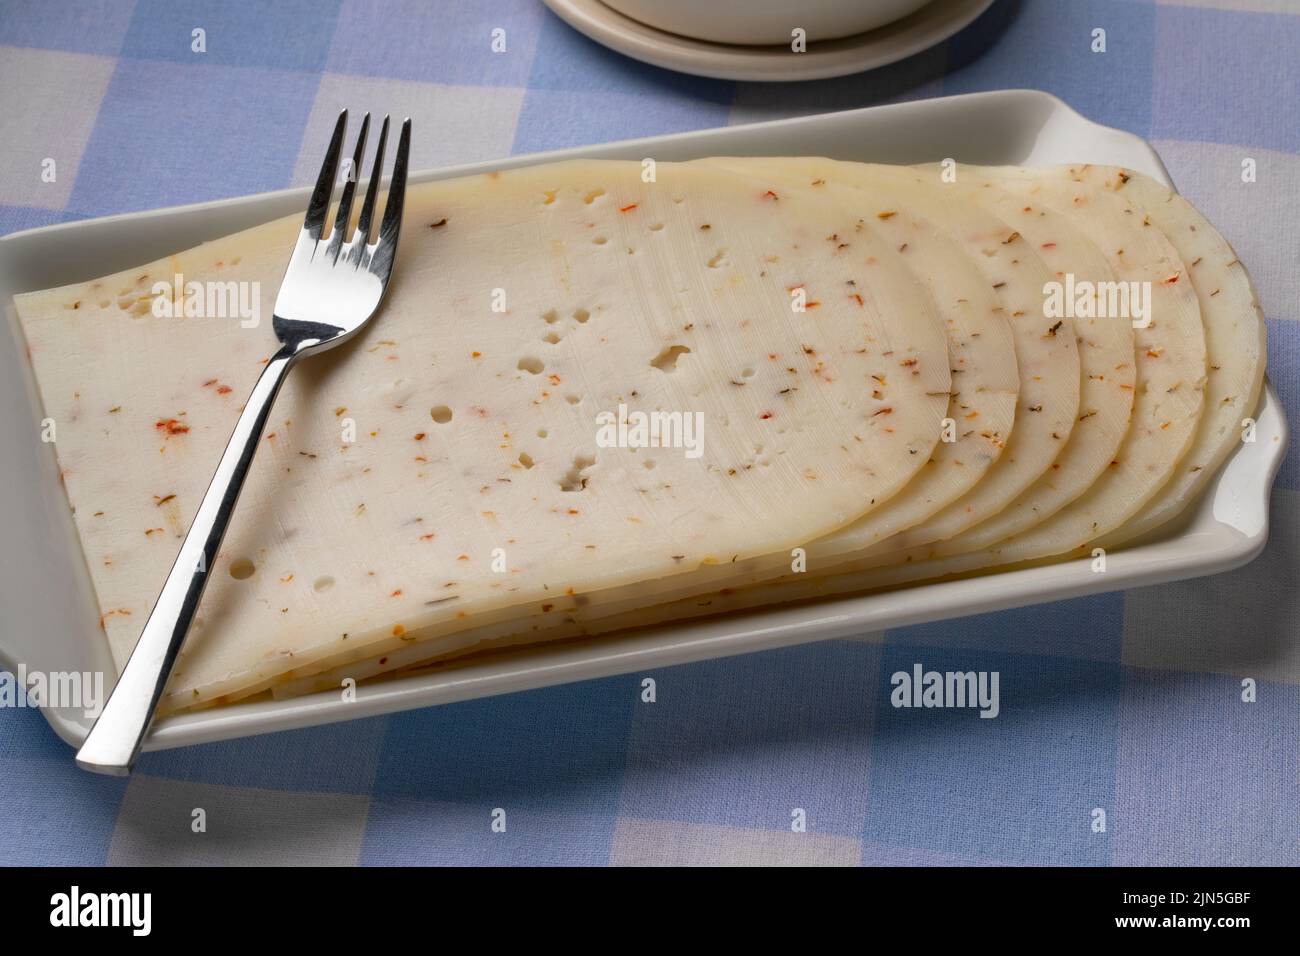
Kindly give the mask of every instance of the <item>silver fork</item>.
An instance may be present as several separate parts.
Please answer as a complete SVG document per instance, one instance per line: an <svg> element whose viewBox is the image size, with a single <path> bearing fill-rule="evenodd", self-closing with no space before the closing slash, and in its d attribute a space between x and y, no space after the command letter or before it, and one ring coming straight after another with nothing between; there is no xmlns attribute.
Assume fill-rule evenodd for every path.
<svg viewBox="0 0 1300 956"><path fill-rule="evenodd" d="M274 308L273 328L282 346L272 357L253 389L146 625L104 709L77 754L76 763L85 770L114 775L127 775L135 762L158 703L195 614L278 391L291 368L303 358L340 345L358 332L377 311L391 276L400 230L407 173L411 120L403 121L387 202L375 243L369 241L389 125L385 116L366 195L353 239L345 240L369 125L369 113L364 119L330 236L323 238L347 120L347 110L340 113Z"/></svg>

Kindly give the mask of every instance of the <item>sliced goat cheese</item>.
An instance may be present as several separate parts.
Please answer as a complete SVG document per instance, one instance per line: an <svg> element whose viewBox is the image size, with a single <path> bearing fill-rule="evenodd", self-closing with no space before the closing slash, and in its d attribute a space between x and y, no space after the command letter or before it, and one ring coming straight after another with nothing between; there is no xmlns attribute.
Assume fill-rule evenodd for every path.
<svg viewBox="0 0 1300 956"><path fill-rule="evenodd" d="M1012 436L1021 386L1016 342L1002 292L1007 282L991 278L952 235L945 222L932 220L936 212L925 189L902 181L873 178L859 165L820 160L731 158L702 161L766 182L779 183L782 190L802 196L822 196L860 216L857 228L870 230L895 250L898 267L909 270L931 292L947 331L953 384L943 437L927 465L901 494L851 524L806 546L809 567L821 567L833 559L855 554L926 520L986 479ZM1074 344L1062 335L1060 347L1025 354L1026 389L1031 395L1047 391L1066 431L1072 418L1071 398L1077 403L1078 376L1066 381ZM1049 350L1060 363L1050 377L1064 382L1060 388L1038 387L1048 378ZM828 241L843 239L845 252L853 254L850 237L831 236Z"/></svg>
<svg viewBox="0 0 1300 956"><path fill-rule="evenodd" d="M1205 383L1203 408L1191 445L1158 491L1134 514L1080 547L1114 548L1154 530L1176 517L1203 488L1241 438L1242 419L1255 410L1262 387L1265 359L1265 324L1250 277L1226 240L1190 203L1165 187L1134 171L1102 166L1080 166L1063 172L1069 179L1121 194L1130 205L1123 216L1143 222L1142 231L1155 229L1175 250L1200 309L1208 373ZM767 603L857 592L892 585L979 571L1009 563L1000 549L987 549L931 560L840 575L817 582L795 582L714 594L652 609L623 608L620 613L585 627L591 633L756 607ZM1015 558L1032 561L1075 553L1049 538L1040 540L1035 548L1016 548ZM1080 258L1064 257L1077 274L1086 274ZM1025 171L1025 179L1040 177L1052 171ZM1186 317L1186 310L1173 309L1172 318ZM409 663L432 659L411 654ZM1083 436L1086 422L1076 428L1076 438Z"/></svg>
<svg viewBox="0 0 1300 956"><path fill-rule="evenodd" d="M963 244L963 248L996 293L1012 330L1019 369L1020 389L1016 427L1001 458L974 488L925 522L896 535L865 552L872 564L923 543L947 540L989 517L1000 514L1017 496L1050 470L1072 438L1089 391L1075 319L1047 317L1042 307L1044 285L1056 277L1044 256L1051 256L1051 241L1033 242L1042 229L1020 230L1008 202L993 202L986 192L948 182L931 170L835 162L834 170L849 182L880 182L879 188L900 193Z"/></svg>
<svg viewBox="0 0 1300 956"><path fill-rule="evenodd" d="M990 168L888 167L811 158L722 158L643 169L641 163L569 162L412 187L393 290L381 314L355 344L302 366L289 378L161 711L205 707L269 690L278 698L493 650L1088 554L1089 547L1115 548L1166 523L1195 498L1238 442L1262 390L1265 327L1249 277L1228 244L1188 202L1145 176L1112 167ZM58 424L56 454L117 662L129 654L246 395L275 343L268 318L299 221L295 216L105 278L16 300L46 414ZM185 314L188 283L235 290L265 321ZM666 422L670 441L639 442L636 417Z"/></svg>
<svg viewBox="0 0 1300 956"><path fill-rule="evenodd" d="M363 660L312 678L303 677L276 691L287 696L336 685L343 675L361 679L384 671L449 659L475 650L610 631L818 597L977 571L1007 562L995 543L1059 510L1111 469L1127 432L1133 405L1135 356L1132 323L1095 315L1077 318L1085 377L1082 416L1055 469L1005 510L950 541L910 551L894 566L880 568L874 560L843 564L830 576L790 576L786 580L683 597L658 607L640 607L629 601L588 614L584 607L556 627L534 622L511 637L503 632L460 635L458 640L404 648L391 661ZM1240 417L1256 406L1263 373L1263 323L1249 277L1226 242L1186 201L1139 174L1105 167L1082 167L1071 172L1035 171L1025 177L1052 176L1094 182L1121 193L1134 205L1115 214L1149 224L1161 234L1148 248L1149 264L1168 258L1167 238L1184 267L1199 306L1209 370L1205 404L1191 448L1171 478L1143 507L1095 543L1109 548L1160 525L1178 513L1211 476L1238 439ZM962 168L960 192L974 193L981 204L1001 213L1031 245L1038 248L1059 279L1071 274L1077 281L1116 282L1116 275L1098 246L1081 234L1073 208L1057 211L1002 191L976 168ZM1032 561L1068 551L1068 541L1045 536L1018 554ZM1171 320L1195 343L1197 336L1184 302L1173 300ZM1198 364L1188 365L1193 379Z"/></svg>
<svg viewBox="0 0 1300 956"><path fill-rule="evenodd" d="M1169 240L1184 262L1204 320L1208 367L1204 413L1192 445L1175 474L1138 515L1095 543L1109 549L1154 529L1173 519L1194 499L1241 440L1247 419L1256 410L1263 385L1266 356L1266 323L1249 275L1229 243L1188 201L1161 184L1137 172L1112 167L1090 166L1075 170L1081 180L1099 182L1132 202Z"/></svg>
<svg viewBox="0 0 1300 956"><path fill-rule="evenodd" d="M640 163L573 162L412 187L394 282L382 312L354 344L297 368L282 392L200 611L168 690L167 707L220 700L303 666L420 635L548 613L558 601L789 548L841 527L904 489L934 450L951 387L945 335L922 289L907 275L846 261L827 246L829 205L767 194L720 170L660 163L655 182L643 182ZM278 221L105 279L21 297L16 301L46 413L58 423L57 455L116 660L128 656L246 396L275 344L269 315L299 221ZM185 284L242 283L254 290L263 321L255 325L228 317L167 317L155 306L178 303L176 276ZM599 415L663 414L703 424L689 447L608 447ZM841 292L851 280L862 290L858 302Z"/></svg>
<svg viewBox="0 0 1300 956"><path fill-rule="evenodd" d="M902 560L913 561L976 550L995 543L1038 524L1084 493L1112 464L1129 429L1135 398L1136 367L1134 330L1131 321L1096 315L1097 290L1119 280L1103 252L1065 215L1040 205L1030 205L979 175L979 169L967 167L959 173L960 190L1000 213L1042 256L1053 276L1040 291L1040 299L1049 299L1049 287L1082 289L1089 285L1094 306L1087 315L1073 315L1082 371L1081 399L1076 422L1067 443L1046 474L1012 501L1006 508L951 539L937 541L931 548L910 550ZM848 570L858 570L874 565L864 563Z"/></svg>
<svg viewBox="0 0 1300 956"><path fill-rule="evenodd" d="M970 490L994 465L1013 429L1019 392L1016 343L1000 292L1002 272L982 273L950 234L914 211L912 198L925 198L924 188L909 183L847 186L817 178L827 160L777 160L706 160L701 163L750 184L752 192L803 207L824 206L827 230L820 240L852 277L841 283L837 294L861 307L870 288L887 278L909 280L925 291L946 334L952 381L946 411L936 423L943 437L925 464L903 491L840 531L800 543L799 565L825 568L919 522ZM692 572L582 594L580 601L563 600L554 607L556 619L566 615L587 619L641 605L777 577L791 570L792 555L790 550L699 568ZM1057 385L1054 370L1069 368L1076 347L1068 334L1055 341L1025 323L1018 334L1027 341L1026 368L1035 381L1029 390L1052 408L1046 417L1068 433L1078 393L1078 373ZM888 373L869 383L874 398L884 395L891 381ZM417 640L443 644L441 632L425 632ZM396 661L394 645L373 655ZM997 230L996 241L1001 244L1006 230ZM303 670L338 661L318 661ZM493 624L484 633L497 633Z"/></svg>
<svg viewBox="0 0 1300 956"><path fill-rule="evenodd" d="M760 168L826 195L847 182L877 205L888 196L884 209L876 210L845 199L840 204L868 213L864 220L901 228L893 246L906 244L924 272L941 277L939 301L978 301L1007 323L1022 385L1019 417L1005 456L990 467L959 509L947 507L948 516L922 524L934 526L930 534L948 536L970 522L997 512L1052 465L1070 433L1078 408L1080 390L1079 359L1069 320L1062 326L1042 314L1043 285L1054 276L1034 251L1035 222L1025 238L997 217L915 170L812 159L708 160L745 173ZM647 603L682 599L721 588L741 588L790 571L788 553L645 584L630 595L607 591L563 612L573 622L548 635L569 637L607 616L623 615ZM807 546L809 571L793 577L798 581L858 565L836 557L865 549L870 555L876 529L888 525L890 511L910 498L907 492L854 523ZM476 635L433 640L414 647L394 649L381 668L376 661L350 661L319 678L330 687L336 674L347 671L357 679L402 666L502 636L495 627ZM958 326L956 318L950 324L950 349L991 335L985 328ZM972 375L981 375L990 362L1007 374L996 352L980 352L981 368L968 361ZM1066 251L1082 239L1075 234L1061 240ZM1124 355L1131 363L1132 333L1128 330ZM305 673L294 686L317 685ZM911 533L905 531L882 543L881 549ZM978 269L982 282L960 268ZM887 556L872 559L867 567L891 560ZM920 473L913 486L925 483L928 472ZM985 389L983 376L969 387ZM954 284L953 275L965 276L964 284ZM954 390L963 387L962 375L957 375ZM1131 406L1131 389L1121 392ZM936 448L936 461L945 448Z"/></svg>
<svg viewBox="0 0 1300 956"><path fill-rule="evenodd" d="M1107 303L1107 320L1133 324L1134 351L1137 368L1134 407L1129 430L1109 468L1081 495L1046 521L1005 541L994 550L1007 561L1018 561L1072 551L1126 523L1169 480L1191 445L1203 412L1207 365L1204 328L1199 305L1185 264L1167 238L1140 207L1065 167L1042 170L988 169L987 176L1031 205L1039 204L1072 217L1108 259L1119 281L1131 284L1131 302L1144 298L1147 308L1116 311Z"/></svg>
<svg viewBox="0 0 1300 956"><path fill-rule="evenodd" d="M905 330L919 324L947 340L948 367L959 361L970 369L970 389L990 392L978 405L970 402L964 414L987 415L986 431L1010 430L1016 395L1014 353L1000 318L990 308L983 318L968 312L961 303L938 304L931 286L906 266L895 239L886 240L868 225L861 208L814 189L792 197L786 187L769 178L748 180L748 191L770 203L785 203L816 217L821 233L795 235L794 248L806 248L811 238L828 253L828 257L814 256L816 281L808 285L802 275L792 275L788 288L792 293L806 293L808 289L829 289L858 310L868 309L871 298L898 304L890 318ZM725 586L743 578L761 580L789 570L796 548L746 558L738 554L729 561L706 562L688 573L634 580L620 586L558 594L545 602L545 610L513 608L515 622L538 612L559 619L572 613L592 613L672 599L683 586L690 593ZM473 626L495 634L497 621L480 615L451 627L431 626L359 648L351 644L334 654L295 664L287 676L296 677L368 656L387 657L409 643L440 640L450 632ZM874 484L863 484L863 508L890 507L899 496L908 496L916 520L958 493L959 472L932 485L921 480L938 455L928 454L917 462L920 471L896 496L886 498ZM885 430L894 407L888 400L896 375L917 376L916 359L884 345L878 354L898 362L897 370L882 366L865 385ZM972 277L968 283L939 283L952 298L980 298L980 281ZM965 441L970 472L982 473L988 464L979 460L980 450L989 447L986 437ZM951 380L947 390L928 393L943 409L932 422L942 437L952 397ZM943 499L928 503L925 495L912 493L918 483L938 494L949 488ZM810 316L823 305L821 299L801 296L801 304ZM244 693L260 690L270 679L243 687ZM798 550L807 550L815 535L798 543ZM969 333L965 338L952 335L949 325ZM737 184L746 181L727 169L726 175ZM841 547L857 547L856 538ZM767 268L781 268L774 260Z"/></svg>
<svg viewBox="0 0 1300 956"><path fill-rule="evenodd" d="M1113 187L1135 183L1135 174L1097 167L1061 168L1042 170L973 170L976 182L992 182L1012 193L1026 213L1052 211L1077 225L1104 254L1118 280L1150 283L1150 321L1134 330L1134 358L1137 370L1133 419L1113 459L1080 497L1017 535L966 550L965 542L985 538L980 525L951 541L942 556L924 560L937 549L910 551L900 563L865 569L858 567L824 580L793 580L709 596L707 612L702 598L682 600L666 610L624 608L589 630L624 627L691 616L943 577L1008 564L1074 554L1113 533L1119 541L1128 540L1133 528L1149 530L1182 508L1201 460L1221 459L1237 438L1226 412L1219 417L1204 404L1205 367L1222 372L1219 403L1240 392L1243 407L1252 409L1258 395L1258 360L1263 346L1257 305L1247 277L1231 252L1202 218L1178 209L1165 190L1146 188L1120 198ZM1052 478L1029 492L1029 501L1053 497ZM1088 440L1088 457L1108 440L1097 434ZM1099 318L1095 331L1105 331L1104 322L1130 321L1130 317ZM1086 247L1078 246L1074 263L1086 263ZM1189 447L1202 449L1183 470ZM1213 261L1215 271L1196 272ZM1214 302L1231 287L1231 298Z"/></svg>
<svg viewBox="0 0 1300 956"><path fill-rule="evenodd" d="M1172 477L1192 444L1202 417L1207 364L1205 327L1186 264L1147 211L1092 180L1079 169L1062 167L1046 169L967 169L966 174L1012 194L1027 216L1053 212L1075 224L1107 261L1117 281L1132 284L1133 295L1145 298L1146 307L1116 315L1110 301L1097 304L1102 311L1092 329L1094 336L1115 335L1106 322L1133 327L1134 399L1127 429L1111 459L1098 461L1097 455L1112 446L1125 403L1106 390L1095 390L1092 400L1104 402L1110 416L1081 434L1072 454L1067 446L1060 473L1046 476L1020 499L1020 504L939 545L906 551L887 564L870 560L843 567L834 592L886 586L1078 552L1093 541L1128 524ZM794 581L767 600L793 600L829 591L820 581ZM1126 391L1128 370L1115 366L1120 391ZM752 595L724 602L735 607L758 598ZM1086 264L1085 247L1079 247L1080 263ZM1113 339L1106 348L1115 356Z"/></svg>

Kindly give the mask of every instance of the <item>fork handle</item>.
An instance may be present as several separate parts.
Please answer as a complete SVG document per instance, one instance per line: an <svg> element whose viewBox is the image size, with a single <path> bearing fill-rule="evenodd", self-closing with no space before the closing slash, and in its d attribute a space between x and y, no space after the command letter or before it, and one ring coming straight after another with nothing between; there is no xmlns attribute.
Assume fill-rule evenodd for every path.
<svg viewBox="0 0 1300 956"><path fill-rule="evenodd" d="M109 775L126 775L134 764L160 698L195 615L277 394L302 345L290 342L272 357L260 376L241 415L155 605L109 699L75 758L81 768Z"/></svg>

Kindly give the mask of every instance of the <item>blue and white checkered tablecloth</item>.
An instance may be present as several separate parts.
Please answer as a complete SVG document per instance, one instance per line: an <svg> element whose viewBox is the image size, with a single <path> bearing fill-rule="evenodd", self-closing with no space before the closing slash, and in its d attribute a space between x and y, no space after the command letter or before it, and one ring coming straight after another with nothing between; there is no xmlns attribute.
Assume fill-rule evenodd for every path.
<svg viewBox="0 0 1300 956"><path fill-rule="evenodd" d="M1300 462L1293 446L1273 493L1272 540L1263 559L1227 575L657 671L657 703L640 702L640 674L145 757L129 781L83 774L36 710L0 708L0 863L340 863L1295 864L1300 855ZM0 234L51 223L305 184L314 174L333 117L343 105L413 116L416 168L783 116L1002 87L1048 89L1091 118L1153 140L1182 190L1224 231L1253 270L1269 321L1270 374L1296 423L1300 411L1300 0L1005 0L952 40L890 68L839 80L774 87L692 78L641 65L586 40L532 0L279 0L267 2L164 0L2 0L0 21ZM902 711L889 706L889 674L919 662L932 669L1000 671L1002 715L982 721L971 711ZM1258 183L1240 189L1242 158L1258 161ZM1093 28L1107 29L1108 53L1089 51ZM193 808L206 809L208 833L192 833ZM493 808L507 809L506 833L491 832ZM505 28L507 51L491 53L491 30ZM1257 702L1241 702L1245 677L1258 681ZM44 158L57 159L56 182L39 178ZM206 31L206 53L191 52L193 29ZM791 829L793 808L806 811L807 832Z"/></svg>

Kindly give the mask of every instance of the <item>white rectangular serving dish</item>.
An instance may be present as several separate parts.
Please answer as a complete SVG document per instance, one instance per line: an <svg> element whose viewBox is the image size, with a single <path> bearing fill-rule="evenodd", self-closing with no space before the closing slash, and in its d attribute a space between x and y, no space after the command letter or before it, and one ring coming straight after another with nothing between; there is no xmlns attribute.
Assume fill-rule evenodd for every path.
<svg viewBox="0 0 1300 956"><path fill-rule="evenodd" d="M1091 573L1085 560L685 623L486 658L454 668L360 686L355 703L329 692L287 701L258 701L163 719L152 729L147 751L277 731L778 647L1227 571L1254 559L1266 543L1270 487L1287 447L1286 425L1277 395L1267 384L1258 413L1257 441L1237 449L1200 499L1178 522L1109 557L1106 574ZM0 238L0 294L9 322L0 337L0 665L12 670L21 662L29 672L115 672L51 447L40 446L37 436L41 414L12 303L14 294L95 278L305 208L308 188L46 227ZM980 164L1050 164L1088 162L1127 166L1169 183L1169 175L1151 145L1133 135L1089 122L1053 96L1037 91L998 91L586 147L419 173L415 182L576 157L681 160L713 155L824 155L842 159L912 163L950 158ZM91 723L78 709L45 707L43 712L61 738L79 745Z"/></svg>

